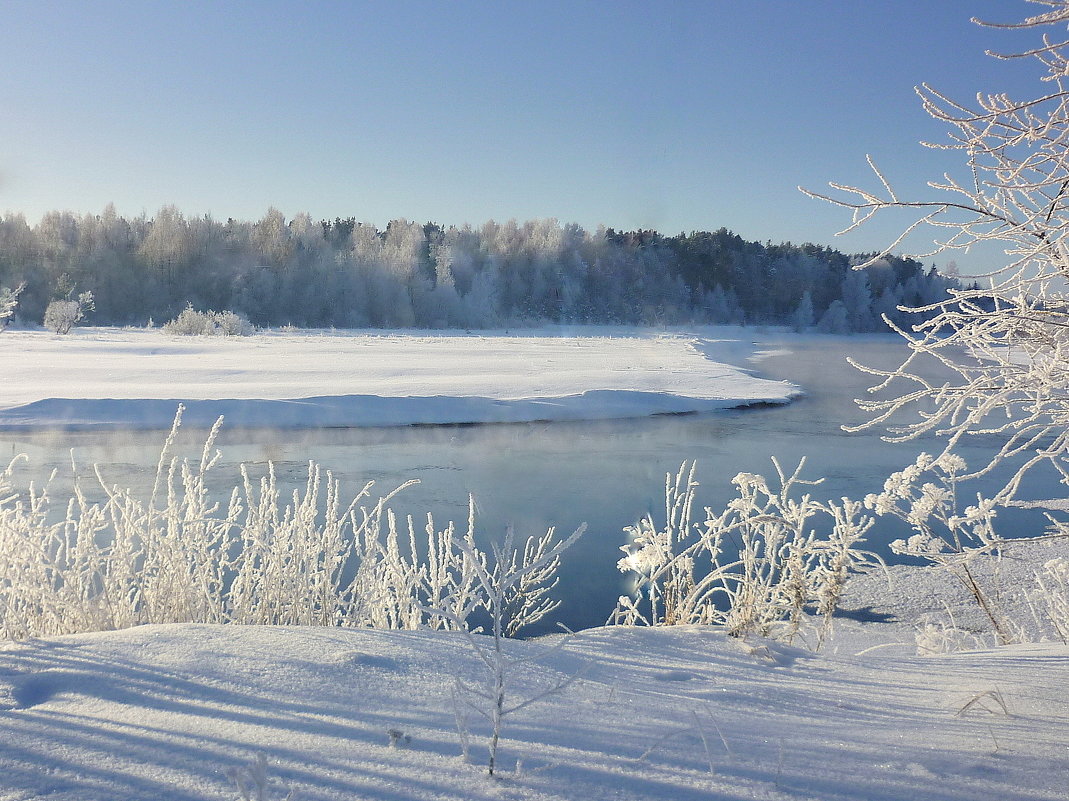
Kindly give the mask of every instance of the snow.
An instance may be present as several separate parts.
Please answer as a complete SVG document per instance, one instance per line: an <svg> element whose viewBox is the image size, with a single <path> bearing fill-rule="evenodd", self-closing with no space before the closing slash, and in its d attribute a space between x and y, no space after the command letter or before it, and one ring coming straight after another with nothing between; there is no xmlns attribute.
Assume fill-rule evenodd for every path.
<svg viewBox="0 0 1069 801"><path fill-rule="evenodd" d="M0 375L15 377L0 386L0 427L59 426L168 427L179 402L187 404L186 423L208 424L225 414L228 427L319 427L626 418L653 414L695 412L760 403L785 403L800 392L790 383L757 378L744 366L756 348L738 329L701 329L694 333L598 328L525 331L519 334L362 332L266 332L247 337L177 337L146 329L80 328L63 337L40 331L7 331L0 340Z"/></svg>
<svg viewBox="0 0 1069 801"><path fill-rule="evenodd" d="M604 628L582 631L556 652L543 640L507 642L512 655L537 659L509 691L517 702L578 671L581 677L563 690L506 717L498 778L485 776L486 726L471 716L471 762L462 760L451 692L454 680L478 685L485 670L461 634L183 624L10 643L0 649L0 799L71 801L154 799L231 799L238 796L226 772L265 755L273 799L296 787L304 799L419 801L423 799L666 799L798 799L945 800L1065 799L1064 777L1069 766L1069 710L1064 702L1069 679L1069 646L1042 643L943 656L915 657L905 647L858 652L859 632L882 627L843 622L832 650L819 655L771 642L740 642L708 627Z"/></svg>

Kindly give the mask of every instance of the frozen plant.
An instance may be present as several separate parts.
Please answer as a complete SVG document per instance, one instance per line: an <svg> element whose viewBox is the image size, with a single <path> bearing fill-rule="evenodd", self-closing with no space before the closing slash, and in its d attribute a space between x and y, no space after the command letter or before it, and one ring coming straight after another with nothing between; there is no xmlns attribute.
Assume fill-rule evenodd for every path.
<svg viewBox="0 0 1069 801"><path fill-rule="evenodd" d="M918 257L999 246L1007 260L970 286L950 290L950 298L906 311L918 313L921 321L908 330L896 328L908 343L909 355L895 370L864 369L881 380L873 390L898 389L894 396L858 401L872 416L867 426L888 424L895 440L931 433L945 436L945 454L953 453L959 443L975 435L1001 438L1001 451L987 464L979 465L971 475L986 474L1003 461L1014 468L995 503L1007 502L1028 472L1043 463L1069 481L1064 462L1069 445L1069 300L1065 287L1069 274L1069 53L1069 0L1032 0L1047 9L1016 24L977 23L988 28L1043 31L1033 48L1017 53L990 55L1003 60L1031 60L1042 74L1034 92L1025 97L979 93L973 101L957 102L925 83L917 88L925 112L947 128L947 140L926 146L961 155L962 169L929 184L934 191L930 197L902 197L869 158L878 187L872 190L832 183L832 195L809 194L850 210L853 222L842 234L895 209L914 215L914 221L896 240L856 269L863 269L891 253L916 231L928 229L934 238L932 250ZM933 359L949 371L951 379L936 384L925 379L918 365ZM908 408L918 412L905 424L896 415Z"/></svg>
<svg viewBox="0 0 1069 801"><path fill-rule="evenodd" d="M92 292L82 292L74 299L69 298L53 300L47 306L43 320L44 328L61 335L67 335L74 325L84 319L86 313L95 309L95 305Z"/></svg>
<svg viewBox="0 0 1069 801"><path fill-rule="evenodd" d="M0 330L3 330L14 315L18 304L18 298L25 287L25 283L23 282L13 289L5 287L0 287Z"/></svg>
<svg viewBox="0 0 1069 801"><path fill-rule="evenodd" d="M1064 643L1069 643L1069 560L1064 557L1057 557L1047 561L1035 577L1035 585L1027 596L1043 635L1049 631Z"/></svg>
<svg viewBox="0 0 1069 801"><path fill-rule="evenodd" d="M208 313L196 311L190 303L176 318L165 323L162 327L165 332L172 335L195 336L202 336L214 334L214 326Z"/></svg>
<svg viewBox="0 0 1069 801"><path fill-rule="evenodd" d="M863 369L881 380L872 390L897 389L897 394L858 402L872 415L866 425L888 425L893 439L904 440L930 432L945 437L945 448L936 465L971 436L998 438L1002 446L993 459L957 479L989 474L1001 463L1011 468L1001 491L958 514L947 512L953 501L939 483L915 487L913 475L891 477L912 489L890 486L875 500L886 511L905 517L916 532L897 549L947 566L968 587L993 624L1001 643L1021 636L977 579L971 564L978 554L1002 552L1011 542L997 537L990 524L999 506L1022 505L1013 499L1032 469L1052 468L1069 485L1069 292L1069 193L1069 0L1031 0L1045 10L1014 24L973 21L987 28L1042 32L1032 48L1007 54L988 51L996 59L1030 61L1039 68L1039 85L1025 96L979 93L973 101L957 102L927 84L917 87L924 111L947 128L948 140L926 146L960 154L963 168L928 185L935 191L929 197L902 197L869 158L877 186L874 190L832 183L832 195L809 194L849 210L853 220L843 233L897 208L914 216L901 236L856 269L863 269L891 253L916 231L929 228L934 237L932 251L921 256L999 246L1006 260L970 286L950 290L950 298L906 311L922 313L923 319L908 330L895 328L907 341L910 355L894 370ZM1061 498L1047 502L1050 536L1069 536L1069 524L1055 514L1069 509ZM918 365L934 358L952 377L941 384L925 380ZM1038 591L1057 593L1056 577L1043 572ZM904 424L898 414L911 408L918 412ZM932 519L944 528L933 534Z"/></svg>
<svg viewBox="0 0 1069 801"><path fill-rule="evenodd" d="M960 511L958 503L958 485L967 471L967 463L956 454L944 453L938 459L922 452L913 464L887 478L882 492L868 495L865 500L865 506L877 514L894 516L905 522L915 532L907 538L893 541L890 546L893 553L924 559L943 568L966 588L989 620L1000 643L1016 641L1015 628L998 601L997 595L986 583L976 567L976 560L982 556L1000 556L1003 541L995 534L994 521L997 515L997 503L978 495L975 504Z"/></svg>
<svg viewBox="0 0 1069 801"><path fill-rule="evenodd" d="M253 764L249 766L227 769L227 775L234 784L239 793L240 801L269 801L272 797L269 792L270 782L267 772L267 760L264 754L258 753ZM298 801L299 797L298 790L289 787L284 801Z"/></svg>
<svg viewBox="0 0 1069 801"><path fill-rule="evenodd" d="M560 549L551 532L518 551L505 547L498 555L503 561L487 573L487 558L474 543L474 502L470 503L467 531L458 534L452 522L440 529L429 514L421 534L411 517L400 521L388 505L411 481L371 503L371 482L346 503L337 479L310 462L304 487L284 496L271 465L257 483L243 466L242 483L221 500L212 499L206 480L221 458L215 446L222 420L216 421L197 460L179 459L174 452L182 414L181 406L161 453L153 486L147 499L110 484L98 468L95 475L105 501L90 502L78 477L71 499L53 505L47 484L20 492L11 488L14 463L0 477L0 637L13 639L115 629L149 623L181 622L343 626L387 629L468 628L470 615L490 610L506 637L556 608L546 594L554 584ZM499 585L502 594L491 598L485 588Z"/></svg>
<svg viewBox="0 0 1069 801"><path fill-rule="evenodd" d="M648 517L627 530L631 539L617 567L635 575L636 593L622 597L610 622L635 625L721 624L730 636L743 637L749 634L794 641L810 608L821 618L816 645L818 649L828 632L851 570L873 563L874 557L859 547L872 521L854 501L821 502L804 493L798 500L792 497L795 487L820 483L799 478L805 460L788 476L773 458L780 488L771 490L763 476L742 472L732 480L739 493L720 514L706 508L703 524L691 522L695 489L694 464L684 463L676 475L666 477L666 524L660 528ZM821 535L814 526L819 522L825 531Z"/></svg>
<svg viewBox="0 0 1069 801"><path fill-rule="evenodd" d="M255 331L254 327L249 320L240 314L229 310L218 312L210 310L202 312L195 310L190 303L176 318L164 324L163 329L167 334L187 336L249 336Z"/></svg>
<svg viewBox="0 0 1069 801"><path fill-rule="evenodd" d="M926 618L920 621L915 628L915 642L918 655L932 655L954 653L969 650L975 650L991 646L983 635L961 629L955 623L951 614L946 619Z"/></svg>
<svg viewBox="0 0 1069 801"><path fill-rule="evenodd" d="M996 529L998 509L1014 502L1004 489L1000 502L977 495L974 502L961 510L958 485L969 472L965 461L952 453L936 458L922 453L912 465L888 477L882 492L866 496L865 505L876 514L894 516L908 524L914 533L889 544L894 553L922 559L942 568L967 590L987 619L999 645L1055 636L1069 642L1069 562L1062 558L1049 559L1036 574L1034 586L1022 589L1031 612L1031 620L1022 619L1003 596L1007 589L1001 577L1002 561L1012 549L1069 535L1063 522L1052 519L1052 531L1029 537L1003 538ZM975 646L979 641L970 633L962 632L952 619L947 622L924 621L917 637L921 651L939 651Z"/></svg>
<svg viewBox="0 0 1069 801"><path fill-rule="evenodd" d="M687 602L696 588L694 551L703 551L714 565L719 561L721 542L700 540L692 545L686 542L693 534L691 518L695 491L698 485L694 478L696 466L692 461L689 467L684 463L674 478L667 473L665 488L665 525L658 529L650 515L625 529L631 543L621 548L626 555L618 562L619 570L636 574L638 587L645 592L648 602L648 617L641 614L636 604L620 599L632 624L641 618L647 624L670 625L691 622L691 608Z"/></svg>
<svg viewBox="0 0 1069 801"><path fill-rule="evenodd" d="M213 321L218 334L224 336L248 336L253 333L254 327L248 319L239 313L228 310L213 313Z"/></svg>
<svg viewBox="0 0 1069 801"><path fill-rule="evenodd" d="M472 649L485 669L486 682L482 685L468 685L456 680L454 703L461 701L489 723L488 775L495 775L501 732L506 717L552 694L562 691L575 679L576 674L554 683L534 695L518 701L510 700L511 683L519 671L530 666L531 659L513 658L506 653L505 640L510 629L514 631L539 619L553 607L538 593L529 604L518 597L523 591L534 592L549 582L555 583L554 575L561 553L573 544L585 531L585 523L563 540L555 540L552 529L543 537L529 539L521 553L514 543L514 532L510 526L503 543L492 543L492 557L488 559L467 541L458 543L482 591L482 605L489 617L489 639L470 631L457 616L457 612L439 608L427 610L450 622L465 635ZM466 727L457 711L458 730L465 756L469 749ZM478 600L474 597L462 611L466 614L474 610ZM563 638L554 648L563 647Z"/></svg>

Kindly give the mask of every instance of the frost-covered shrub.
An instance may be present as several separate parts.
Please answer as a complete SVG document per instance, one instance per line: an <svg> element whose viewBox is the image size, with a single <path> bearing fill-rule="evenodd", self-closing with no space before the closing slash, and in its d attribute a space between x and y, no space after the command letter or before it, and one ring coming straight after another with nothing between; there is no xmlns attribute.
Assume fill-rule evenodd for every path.
<svg viewBox="0 0 1069 801"><path fill-rule="evenodd" d="M923 559L945 570L947 575L962 586L978 605L998 645L1056 638L1069 642L1069 562L1062 555L1046 560L1033 576L1022 575L1013 565L1019 560L1013 551L1048 545L1069 535L1069 526L1048 516L1051 526L1047 534L1008 539L998 534L995 526L1000 509L1015 505L1032 506L1013 500L1014 483L990 499L977 494L974 501L961 510L959 484L971 475L964 459L950 452L936 458L922 453L913 464L889 476L881 493L866 496L865 505L877 514L895 516L910 526L913 534L890 543L893 553ZM958 626L952 621L933 624L940 630L957 631ZM969 634L963 641L974 647L976 639Z"/></svg>
<svg viewBox="0 0 1069 801"><path fill-rule="evenodd" d="M197 311L188 305L176 318L164 324L162 329L166 332L173 335L194 336L210 335L214 333L214 327L209 313Z"/></svg>
<svg viewBox="0 0 1069 801"><path fill-rule="evenodd" d="M220 312L208 310L203 312L197 311L190 304L175 319L164 324L163 329L167 334L187 336L249 336L255 331L250 321L240 314L229 310Z"/></svg>
<svg viewBox="0 0 1069 801"><path fill-rule="evenodd" d="M253 333L254 328L250 321L242 315L232 311L212 312L214 325L218 334L225 336L248 336Z"/></svg>
<svg viewBox="0 0 1069 801"><path fill-rule="evenodd" d="M852 568L872 564L873 556L859 547L872 523L857 503L844 498L840 504L816 501L806 493L797 499L790 497L796 486L820 483L799 479L804 462L788 477L773 458L780 489L772 490L761 475L741 472L732 480L740 495L718 514L707 508L704 524L692 524L692 509L696 485L693 464L666 478L666 524L659 529L649 516L627 530L631 538L617 567L636 576L636 594L622 597L610 622L648 625L719 624L732 636L756 635L791 640L800 632L806 608L813 608L822 620L817 647L827 634ZM819 519L824 524L823 536L812 526Z"/></svg>
<svg viewBox="0 0 1069 801"><path fill-rule="evenodd" d="M1037 571L1035 578L1035 585L1028 594L1034 615L1045 633L1055 636L1064 643L1069 643L1069 559L1062 557L1056 557L1045 562L1041 570Z"/></svg>
<svg viewBox="0 0 1069 801"><path fill-rule="evenodd" d="M470 540L458 544L464 559L465 571L474 577L479 594L469 593L466 605L450 598L449 608L427 610L463 632L485 670L484 681L473 684L456 681L453 701L459 705L459 696L491 725L488 743L488 774L495 775L499 742L505 718L513 713L565 688L576 678L576 674L553 683L535 695L518 702L512 697L511 683L519 669L530 669L531 658L521 659L511 657L505 652L503 640L526 625L536 622L558 605L544 596L556 583L555 576L562 552L573 544L585 531L583 524L565 539L556 541L553 528L542 537L528 539L522 551L516 547L513 530L509 528L503 544L493 546L490 558L476 550ZM476 610L479 603L489 617L489 637L475 638L457 615L458 609L465 617ZM468 752L467 730L457 709L458 728L465 756ZM562 639L552 650L558 649L564 644Z"/></svg>
<svg viewBox="0 0 1069 801"><path fill-rule="evenodd" d="M991 647L992 643L982 634L965 630L957 626L952 618L943 619L926 617L918 622L915 627L915 641L918 655L933 655L954 653L969 650L976 650Z"/></svg>
<svg viewBox="0 0 1069 801"><path fill-rule="evenodd" d="M43 320L44 327L52 332L63 335L67 334L75 324L84 319L85 313L95 309L94 299L91 292L83 292L75 299L52 300L46 308Z"/></svg>
<svg viewBox="0 0 1069 801"><path fill-rule="evenodd" d="M958 484L968 470L966 462L954 453L945 453L937 459L922 452L913 464L887 477L882 492L868 495L864 504L877 514L896 517L908 524L914 533L907 538L893 541L890 547L894 553L923 559L942 567L968 590L990 622L1001 644L1019 640L1018 628L1000 605L985 572L976 570L976 560L983 556L998 557L1002 541L995 532L994 524L1000 502L977 496L976 503L960 510Z"/></svg>
<svg viewBox="0 0 1069 801"><path fill-rule="evenodd" d="M371 482L345 504L337 480L311 463L304 489L284 496L272 468L256 483L243 468L242 482L223 503L210 498L205 479L221 457L214 447L221 419L208 436L199 461L179 460L172 454L182 409L163 448L151 494L146 500L97 478L107 497L103 503L90 503L78 484L57 521L47 486L18 493L10 488L13 465L0 475L0 638L11 639L123 628L139 624L183 622L342 626L399 629L467 627L470 616L481 611L500 618L503 635L535 621L554 607L538 587L554 583L556 544L551 534L527 544L517 561L504 563L505 575L519 575L517 582L505 581L502 599L490 597L479 571L488 561L474 543L474 513L470 513L466 532L458 535L452 523L439 529L428 514L421 538L411 516L400 522L387 504L409 483L371 503Z"/></svg>
<svg viewBox="0 0 1069 801"><path fill-rule="evenodd" d="M25 287L25 283L21 283L14 290L6 287L0 287L0 330L6 327L9 320L13 317L18 304L18 298Z"/></svg>

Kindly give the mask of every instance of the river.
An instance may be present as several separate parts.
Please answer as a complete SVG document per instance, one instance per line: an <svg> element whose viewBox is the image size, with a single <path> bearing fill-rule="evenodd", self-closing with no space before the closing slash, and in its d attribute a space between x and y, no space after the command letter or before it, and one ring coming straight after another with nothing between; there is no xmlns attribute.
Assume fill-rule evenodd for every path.
<svg viewBox="0 0 1069 801"><path fill-rule="evenodd" d="M280 478L294 486L303 484L309 459L331 470L351 495L370 478L384 492L413 477L421 482L398 497L393 508L421 520L429 510L440 523L448 519L465 520L469 492L476 499L480 537L498 536L510 522L521 536L542 532L551 525L566 533L584 521L589 530L567 555L561 570L559 620L576 629L604 623L625 583L615 566L625 539L622 528L651 511L658 522L663 518L664 477L684 460L697 459L698 507L721 508L732 496L730 479L741 470L771 475L773 455L789 470L807 456L804 477L826 479L812 494L827 498L860 497L880 489L885 476L913 461L920 451L937 452L940 446L934 438L896 444L881 441L878 429L848 434L840 426L866 419L852 400L863 395L873 379L846 364L846 355L872 367L893 367L905 352L898 337L791 337L754 334L766 355L752 366L766 377L791 380L807 393L787 406L750 408L724 412L615 421L294 431L223 429L218 444L224 456L214 472L213 484L222 500L239 480L238 465L251 462L254 473L271 460ZM99 464L107 482L148 490L165 432L66 431L30 432L0 432L0 455L28 454L31 463L18 474L40 479L55 468L54 497L63 497L72 477L71 457L84 476L88 465ZM872 532L873 547L886 554L886 542L905 533L894 521L884 520ZM960 451L972 466L987 462L996 444L980 441ZM1035 513L1008 515L1006 524L1031 533L1043 522ZM187 430L180 439L180 451L193 457L205 431ZM1052 497L1062 491L1051 478L1029 488L1035 497Z"/></svg>

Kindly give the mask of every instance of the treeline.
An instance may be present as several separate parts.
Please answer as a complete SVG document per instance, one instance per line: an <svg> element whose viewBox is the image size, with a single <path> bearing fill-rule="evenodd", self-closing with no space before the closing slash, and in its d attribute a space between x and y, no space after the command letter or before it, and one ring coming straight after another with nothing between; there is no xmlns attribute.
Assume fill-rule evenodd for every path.
<svg viewBox="0 0 1069 801"><path fill-rule="evenodd" d="M19 213L0 217L0 286L24 285L16 317L23 322L40 322L50 300L92 291L96 306L88 321L98 324L141 324L170 320L189 304L198 309L232 309L260 326L481 328L544 322L577 323L669 324L698 322L784 324L836 333L881 330L881 313L907 323L896 307L939 302L956 282L911 259L889 258L862 272L849 269L857 258L820 246L748 242L725 229L670 237L651 231L621 233L605 228L593 233L550 219L454 227L395 220L382 230L351 218L317 222L302 213L289 220L273 208L258 222L186 217L174 207L163 207L155 217L122 218L111 205L99 216L51 212L32 228Z"/></svg>

